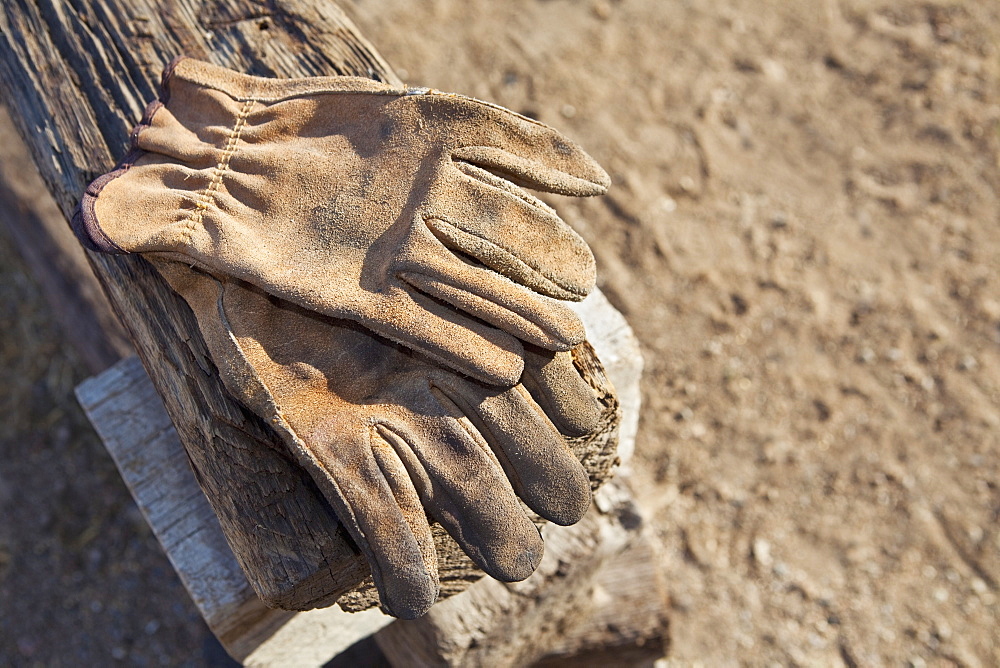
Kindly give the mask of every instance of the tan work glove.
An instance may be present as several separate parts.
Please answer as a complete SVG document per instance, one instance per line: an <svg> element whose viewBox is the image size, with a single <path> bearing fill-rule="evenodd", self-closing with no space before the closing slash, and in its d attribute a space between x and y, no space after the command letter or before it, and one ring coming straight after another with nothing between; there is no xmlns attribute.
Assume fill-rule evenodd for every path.
<svg viewBox="0 0 1000 668"><path fill-rule="evenodd" d="M133 149L116 170L90 184L73 223L78 236L92 249L109 252L140 252L199 266L216 276L237 277L281 298L325 315L357 321L380 335L420 351L447 366L488 383L513 386L522 374L522 340L550 350L567 350L586 338L579 318L560 300L581 300L595 285L594 259L588 246L552 209L520 187L578 196L604 194L609 181L604 171L576 145L547 126L492 104L427 89L395 89L367 78L337 77L282 80L253 77L182 57L165 70L160 102L151 104L133 136Z"/></svg>
<svg viewBox="0 0 1000 668"><path fill-rule="evenodd" d="M558 430L573 436L591 432L601 416L601 404L573 366L571 353L527 352L525 378L531 393L522 384L510 389L490 387L443 370L413 352L378 337L351 322L332 319L279 300L247 284L230 279L218 279L178 263L156 261L159 271L190 305L226 387L279 431L302 465L307 468L366 557L385 611L402 618L420 617L438 596L437 558L427 514L439 522L479 567L496 579L513 582L528 577L538 565L544 547L538 531L518 502L518 497L540 516L564 526L582 518L590 503L590 480Z"/></svg>

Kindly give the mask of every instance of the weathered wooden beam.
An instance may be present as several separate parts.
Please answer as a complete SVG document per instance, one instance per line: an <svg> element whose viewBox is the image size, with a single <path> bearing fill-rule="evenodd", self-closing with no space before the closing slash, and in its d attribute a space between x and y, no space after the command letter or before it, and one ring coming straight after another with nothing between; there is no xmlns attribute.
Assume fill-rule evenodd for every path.
<svg viewBox="0 0 1000 668"><path fill-rule="evenodd" d="M129 132L146 101L154 97L159 69L180 52L255 74L282 76L353 74L399 83L387 65L334 5L296 0L140 1L96 0L83 6L63 0L12 0L0 9L0 78L9 94L6 101L51 193L67 217L87 182L113 165L114 157L123 154ZM258 593L269 604L300 610L328 604L362 580L368 571L310 478L292 462L279 438L266 425L227 394L217 378L188 308L140 257L88 254L88 259L115 311L127 328L138 353L173 420L201 486L211 502L234 553ZM440 531L438 543L444 557L445 595L461 589L478 576ZM592 441L574 443L581 452L590 451L590 469L605 478L613 457L608 457L614 409L610 402L603 434ZM373 604L372 591L361 589L348 600L349 605L360 610ZM300 528L308 526L311 540L304 540Z"/></svg>

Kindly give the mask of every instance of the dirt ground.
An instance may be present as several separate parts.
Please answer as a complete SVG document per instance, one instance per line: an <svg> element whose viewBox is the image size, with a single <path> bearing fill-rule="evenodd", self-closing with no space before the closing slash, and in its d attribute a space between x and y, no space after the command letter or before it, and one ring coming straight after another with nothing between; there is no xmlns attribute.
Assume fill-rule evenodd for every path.
<svg viewBox="0 0 1000 668"><path fill-rule="evenodd" d="M487 98L555 125L585 146L609 170L615 185L607 197L580 202L550 199L595 248L603 290L634 327L645 353L644 406L634 466L643 483L643 500L661 546L670 596L668 664L1000 666L1000 144L1000 4L973 0L700 0L516 0L352 0L342 6L408 82ZM0 239L0 349L9 381L0 386L0 625L0 664L79 665L84 633L97 666L108 656L137 664L212 663L210 642L92 434L84 427L69 390L80 377L5 239ZM56 570L36 604L22 577L42 572L33 559ZM96 593L113 576L120 591ZM141 575L114 572L132 563Z"/></svg>

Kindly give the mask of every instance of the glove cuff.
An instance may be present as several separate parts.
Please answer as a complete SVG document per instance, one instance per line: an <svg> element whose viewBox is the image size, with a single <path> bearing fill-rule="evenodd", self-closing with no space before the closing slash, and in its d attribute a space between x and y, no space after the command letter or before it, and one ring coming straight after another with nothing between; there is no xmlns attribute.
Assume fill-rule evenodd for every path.
<svg viewBox="0 0 1000 668"><path fill-rule="evenodd" d="M84 247L96 252L121 254L129 252L117 244L104 230L100 224L96 211L97 199L106 185L126 173L145 152L138 145L138 136L151 122L154 115L164 106L162 100L155 100L147 106L139 124L135 126L130 134L129 150L113 170L100 176L88 185L70 221L71 229ZM169 64L165 74L170 68Z"/></svg>

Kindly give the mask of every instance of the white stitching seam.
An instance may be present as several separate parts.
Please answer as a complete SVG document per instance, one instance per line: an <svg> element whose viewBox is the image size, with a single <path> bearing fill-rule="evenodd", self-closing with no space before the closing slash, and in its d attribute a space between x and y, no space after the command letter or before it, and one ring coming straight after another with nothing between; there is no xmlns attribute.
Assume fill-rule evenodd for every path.
<svg viewBox="0 0 1000 668"><path fill-rule="evenodd" d="M250 113L257 100L250 98L245 101L238 115L235 123L228 135L221 160L213 169L212 179L206 188L199 194L197 203L187 218L182 243L189 244L196 229L202 225L204 214L210 205L214 194L218 191L222 184L223 175L229 168L231 159L236 150L240 137Z"/></svg>

